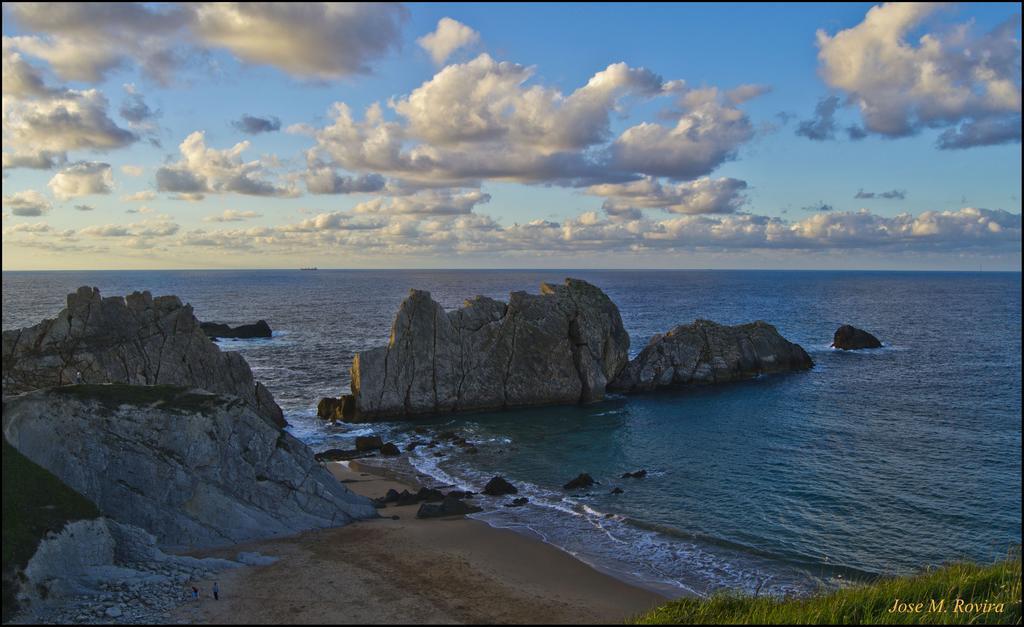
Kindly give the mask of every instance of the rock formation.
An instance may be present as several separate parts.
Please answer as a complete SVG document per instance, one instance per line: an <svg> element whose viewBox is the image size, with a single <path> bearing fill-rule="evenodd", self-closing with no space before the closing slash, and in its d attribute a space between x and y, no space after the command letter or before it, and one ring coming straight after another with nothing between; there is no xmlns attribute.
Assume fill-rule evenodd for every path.
<svg viewBox="0 0 1024 627"><path fill-rule="evenodd" d="M850 325L843 325L835 331L832 347L844 350L852 350L876 348L880 348L883 344L873 335L863 330L854 327Z"/></svg>
<svg viewBox="0 0 1024 627"><path fill-rule="evenodd" d="M121 523L138 526L154 535L165 546L214 546L344 524L358 518L375 517L375 510L369 500L350 492L317 463L306 446L237 398L174 386L135 386L111 384L62 386L4 398L2 416L4 437L24 455L94 503L101 513Z"/></svg>
<svg viewBox="0 0 1024 627"><path fill-rule="evenodd" d="M211 392L236 396L258 413L273 420L279 427L286 424L281 410L266 387L254 380L250 368L239 353L222 351L203 333L190 305L183 305L176 296L153 297L149 292L135 292L125 297L101 297L97 288L82 287L67 297L67 306L57 316L30 327L2 332L2 386L4 395L78 382L95 383L115 382L142 385L168 384L204 389Z"/></svg>
<svg viewBox="0 0 1024 627"><path fill-rule="evenodd" d="M609 389L624 392L646 391L665 387L689 384L730 382L769 373L808 369L813 366L812 360L800 346L789 342L771 325L762 321L734 326L726 326L705 320L697 320L693 324L677 326L666 334L653 337L648 344L609 385Z"/></svg>
<svg viewBox="0 0 1024 627"><path fill-rule="evenodd" d="M343 395L339 398L325 397L320 400L317 407L317 414L319 418L328 421L348 421L352 419L354 415L354 400L352 395Z"/></svg>
<svg viewBox="0 0 1024 627"><path fill-rule="evenodd" d="M355 403L354 420L359 420L548 404L565 404L602 400L607 383L627 364L629 344L617 307L601 290L581 280L567 279L563 285L541 284L541 295L513 292L508 304L481 295L466 301L462 308L447 313L426 291L413 290L400 306L387 346L357 353L351 371L352 391Z"/></svg>
<svg viewBox="0 0 1024 627"><path fill-rule="evenodd" d="M272 331L268 323L264 320L260 320L253 324L246 324L236 327L232 327L226 324L207 322L200 323L201 330L212 339L228 338L239 339L262 338L268 338L272 337Z"/></svg>

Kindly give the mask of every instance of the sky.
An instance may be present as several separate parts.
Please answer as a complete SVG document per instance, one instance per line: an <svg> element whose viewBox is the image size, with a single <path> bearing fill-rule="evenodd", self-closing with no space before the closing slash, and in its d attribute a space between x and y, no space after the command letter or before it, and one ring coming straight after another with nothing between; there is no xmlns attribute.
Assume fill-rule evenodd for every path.
<svg viewBox="0 0 1024 627"><path fill-rule="evenodd" d="M1021 270L1021 21L1019 4L458 4L7 3L3 4L3 269L288 268L721 268Z"/></svg>

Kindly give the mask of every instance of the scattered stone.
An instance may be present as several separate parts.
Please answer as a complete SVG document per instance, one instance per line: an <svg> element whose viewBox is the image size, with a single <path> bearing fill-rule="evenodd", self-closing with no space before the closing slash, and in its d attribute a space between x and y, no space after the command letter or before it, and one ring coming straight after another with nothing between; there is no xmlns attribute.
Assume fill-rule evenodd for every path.
<svg viewBox="0 0 1024 627"><path fill-rule="evenodd" d="M357 451L363 452L367 451L378 450L382 448L384 444L382 440L379 436L357 436L355 445Z"/></svg>
<svg viewBox="0 0 1024 627"><path fill-rule="evenodd" d="M583 473L578 476L564 485L562 489L569 490L575 490L588 488L592 486L596 483L590 475L586 473Z"/></svg>
<svg viewBox="0 0 1024 627"><path fill-rule="evenodd" d="M394 443L389 442L383 445L380 450L381 454L385 456L400 456L401 452L398 448Z"/></svg>
<svg viewBox="0 0 1024 627"><path fill-rule="evenodd" d="M509 508L520 507L526 505L529 501L529 499L525 497L519 497L504 505Z"/></svg>
<svg viewBox="0 0 1024 627"><path fill-rule="evenodd" d="M616 495L625 493L624 492L624 490L619 487L614 487L610 492L610 494Z"/></svg>
<svg viewBox="0 0 1024 627"><path fill-rule="evenodd" d="M441 503L425 503L421 505L416 515L417 518L434 518L459 515L463 515L482 511L480 507L473 506L462 500L451 497L446 497Z"/></svg>
<svg viewBox="0 0 1024 627"><path fill-rule="evenodd" d="M445 496L449 497L461 499L466 499L471 498L476 494L471 491L466 491L452 490Z"/></svg>
<svg viewBox="0 0 1024 627"><path fill-rule="evenodd" d="M318 404L317 411L318 418L328 421L348 421L353 417L354 405L352 395L344 395L339 398L334 398L328 397L322 398Z"/></svg>
<svg viewBox="0 0 1024 627"><path fill-rule="evenodd" d="M647 476L647 469L643 469L633 472L627 472L622 475L623 479L629 478L642 479Z"/></svg>
<svg viewBox="0 0 1024 627"><path fill-rule="evenodd" d="M314 455L315 460L319 462L342 461L347 461L375 456L375 452L361 452L354 450L330 449Z"/></svg>
<svg viewBox="0 0 1024 627"><path fill-rule="evenodd" d="M832 347L843 350L855 350L864 349L879 348L883 345L875 336L868 332L854 327L850 325L843 325L835 331Z"/></svg>
<svg viewBox="0 0 1024 627"><path fill-rule="evenodd" d="M226 324L207 322L200 323L200 328L210 339L229 338L240 339L263 338L268 338L272 337L272 331L268 323L264 320L260 320L253 324L246 324L235 327L231 327Z"/></svg>
<svg viewBox="0 0 1024 627"><path fill-rule="evenodd" d="M518 489L500 476L496 476L489 481L484 488L483 493L490 496L500 496L518 493Z"/></svg>

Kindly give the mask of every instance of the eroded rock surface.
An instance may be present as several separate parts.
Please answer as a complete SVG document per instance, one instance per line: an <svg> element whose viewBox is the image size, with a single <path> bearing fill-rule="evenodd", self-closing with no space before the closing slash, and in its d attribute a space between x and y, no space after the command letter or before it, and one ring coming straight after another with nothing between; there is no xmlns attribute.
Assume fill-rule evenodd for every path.
<svg viewBox="0 0 1024 627"><path fill-rule="evenodd" d="M82 287L67 297L67 306L56 317L26 328L2 332L2 383L4 395L73 383L125 383L139 385L167 384L198 388L216 393L236 396L260 414L284 426L283 414L267 388L254 380L251 370L241 355L235 352L222 352L202 331L190 305L185 305L175 296L154 297L148 292L135 292L125 297L102 297L96 288Z"/></svg>
<svg viewBox="0 0 1024 627"><path fill-rule="evenodd" d="M513 292L508 303L481 296L467 300L462 308L447 313L426 291L413 290L401 305L387 346L356 354L351 371L356 420L538 405L601 401L608 383L628 362L629 339L616 306L601 290L581 280L567 279L563 285L542 284L540 295Z"/></svg>
<svg viewBox="0 0 1024 627"><path fill-rule="evenodd" d="M734 326L727 326L704 320L698 320L689 325L680 325L663 335L655 335L647 345L609 385L609 389L625 392L647 391L666 387L693 384L730 382L765 374L810 369L813 365L811 358L799 345L790 342L780 335L774 326L762 321Z"/></svg>
<svg viewBox="0 0 1024 627"><path fill-rule="evenodd" d="M371 501L350 492L314 460L313 453L305 445L236 398L172 386L135 386L111 384L59 386L3 399L3 434L16 449L94 503L105 516L152 533L162 545L195 547L224 545L318 528L343 525L355 519L376 516Z"/></svg>

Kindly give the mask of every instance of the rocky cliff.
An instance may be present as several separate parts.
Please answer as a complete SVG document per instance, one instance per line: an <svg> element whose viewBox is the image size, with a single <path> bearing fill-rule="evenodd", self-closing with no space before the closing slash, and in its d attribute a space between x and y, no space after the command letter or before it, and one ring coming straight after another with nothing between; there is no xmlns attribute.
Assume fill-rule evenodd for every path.
<svg viewBox="0 0 1024 627"><path fill-rule="evenodd" d="M96 505L103 515L149 531L164 546L215 546L348 523L354 519L377 516L369 500L351 493L314 460L312 451L240 399L176 386L136 386L108 384L63 386L7 397L3 401L3 434L10 444Z"/></svg>
<svg viewBox="0 0 1024 627"><path fill-rule="evenodd" d="M466 301L462 308L447 313L426 291L413 290L401 304L387 346L356 354L351 371L355 420L547 404L575 403L602 400L607 384L628 362L629 339L616 306L601 290L581 280L567 279L563 285L543 284L539 295L514 291L507 304L481 295Z"/></svg>
<svg viewBox="0 0 1024 627"><path fill-rule="evenodd" d="M665 387L689 384L720 383L750 378L762 374L808 369L814 366L811 358L799 345L791 343L781 336L774 326L762 321L734 326L727 326L704 320L697 320L693 324L677 326L666 334L654 336L648 344L609 385L609 389L624 392L647 391Z"/></svg>
<svg viewBox="0 0 1024 627"><path fill-rule="evenodd" d="M153 297L149 292L135 292L125 297L101 297L97 288L82 287L67 297L67 307L56 316L31 327L2 332L2 383L4 395L78 382L97 383L113 382L146 385L165 384L199 388L212 392L236 396L255 411L281 426L285 425L283 414L268 390L254 379L248 364L238 353L221 351L202 331L190 305L183 305L176 296Z"/></svg>

